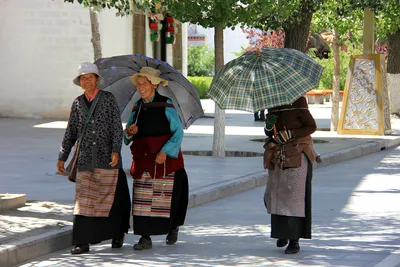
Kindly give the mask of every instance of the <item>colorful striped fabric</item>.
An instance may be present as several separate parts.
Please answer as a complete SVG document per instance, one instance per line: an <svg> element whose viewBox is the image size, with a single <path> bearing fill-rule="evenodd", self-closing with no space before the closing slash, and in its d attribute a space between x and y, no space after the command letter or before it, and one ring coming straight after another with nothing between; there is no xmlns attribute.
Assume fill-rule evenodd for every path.
<svg viewBox="0 0 400 267"><path fill-rule="evenodd" d="M148 172L145 172L140 179L135 179L134 184L133 203L132 207L134 216L142 216L157 217L170 218L170 213L172 196L174 181L174 177L175 173L172 173L163 177L153 179Z"/></svg>
<svg viewBox="0 0 400 267"><path fill-rule="evenodd" d="M79 171L77 172L75 200L74 215L81 215L91 217L108 217L114 200L116 186L118 179L118 169L95 169L88 171Z"/></svg>
<svg viewBox="0 0 400 267"><path fill-rule="evenodd" d="M254 112L268 108L290 104L311 90L317 88L324 68L306 54L294 49L278 48L262 48L259 55L257 51L250 51L235 59L229 62L220 69L214 77L208 93L209 97L214 100L221 109L233 109Z"/></svg>

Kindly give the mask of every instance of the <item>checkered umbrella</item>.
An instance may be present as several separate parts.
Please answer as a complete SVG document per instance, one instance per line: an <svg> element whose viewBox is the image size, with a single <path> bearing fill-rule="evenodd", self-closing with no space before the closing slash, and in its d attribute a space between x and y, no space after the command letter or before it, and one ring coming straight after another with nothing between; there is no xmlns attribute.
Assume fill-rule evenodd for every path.
<svg viewBox="0 0 400 267"><path fill-rule="evenodd" d="M233 109L254 112L268 108L290 104L311 90L318 87L320 78L324 68L307 55L297 50L281 48L264 48L259 51L253 51L247 52L241 56L229 62L220 69L214 77L208 93L209 97L214 100L221 109Z"/></svg>
<svg viewBox="0 0 400 267"><path fill-rule="evenodd" d="M121 114L128 109L130 110L135 103L140 99L140 95L136 88L131 82L130 77L134 74L139 73L141 68L148 66L159 70L161 73L160 77L168 81L168 86L163 86L159 85L157 91L161 94L171 99L177 111L183 126L186 130L193 122L204 114L197 89L178 71L166 62L155 59L138 54L133 55L125 55L98 59L95 63L99 69L99 73L104 79L104 83L98 86L99 88L113 93L119 106Z"/></svg>

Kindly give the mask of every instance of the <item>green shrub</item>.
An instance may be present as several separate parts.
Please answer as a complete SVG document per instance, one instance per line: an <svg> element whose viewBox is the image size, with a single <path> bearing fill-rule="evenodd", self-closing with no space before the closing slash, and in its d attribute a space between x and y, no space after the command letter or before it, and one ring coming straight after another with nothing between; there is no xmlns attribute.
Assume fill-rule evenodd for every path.
<svg viewBox="0 0 400 267"><path fill-rule="evenodd" d="M188 79L198 90L200 98L203 99L207 98L207 95L206 95L211 84L213 77L188 77Z"/></svg>
<svg viewBox="0 0 400 267"><path fill-rule="evenodd" d="M215 58L214 53L214 49L209 49L208 45L206 44L199 46L188 46L188 76L212 76L214 72Z"/></svg>

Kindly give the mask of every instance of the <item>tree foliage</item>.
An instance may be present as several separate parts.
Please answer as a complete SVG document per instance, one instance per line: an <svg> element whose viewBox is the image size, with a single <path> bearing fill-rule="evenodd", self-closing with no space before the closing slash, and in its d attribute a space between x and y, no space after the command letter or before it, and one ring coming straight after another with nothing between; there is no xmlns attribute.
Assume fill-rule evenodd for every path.
<svg viewBox="0 0 400 267"><path fill-rule="evenodd" d="M385 38L386 35L397 32L400 28L400 0L348 0L351 7L362 10L365 8L369 8L375 12L376 16L376 34L378 38Z"/></svg>
<svg viewBox="0 0 400 267"><path fill-rule="evenodd" d="M115 8L117 11L116 15L118 16L122 16L129 15L131 12L131 1L129 0L64 0L64 2L72 3L77 2L85 7L89 7L93 8L97 10L108 8L108 9Z"/></svg>
<svg viewBox="0 0 400 267"><path fill-rule="evenodd" d="M314 14L312 24L313 22L313 28L319 32L323 30L334 30L338 33L338 37L342 42L349 39L349 33L359 32L358 30L362 29L362 10L354 7L348 2L353 0L344 0L340 1L332 0L326 0L325 4Z"/></svg>
<svg viewBox="0 0 400 267"><path fill-rule="evenodd" d="M188 76L210 76L214 74L214 65L215 63L214 50L209 48L207 44L199 46L189 46L188 51Z"/></svg>
<svg viewBox="0 0 400 267"><path fill-rule="evenodd" d="M286 27L301 21L302 19L302 7L305 6L305 9L313 13L319 9L321 5L326 0L290 0L286 1L274 1L274 3L269 6L268 12L259 12L251 25L258 28L266 30L279 30Z"/></svg>

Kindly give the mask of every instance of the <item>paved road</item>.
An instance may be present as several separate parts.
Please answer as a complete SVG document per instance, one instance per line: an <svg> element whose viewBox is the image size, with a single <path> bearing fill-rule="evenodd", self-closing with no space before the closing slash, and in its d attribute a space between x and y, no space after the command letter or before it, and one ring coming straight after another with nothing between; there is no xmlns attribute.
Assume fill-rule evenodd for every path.
<svg viewBox="0 0 400 267"><path fill-rule="evenodd" d="M353 160L315 170L313 184L313 240L301 241L301 252L296 255L284 255L283 250L275 247L275 240L269 238L269 218L263 206L262 199L264 188L260 187L235 196L194 208L189 210L186 225L181 231L180 240L175 246L167 247L164 243L164 237L153 237L153 250L138 252L134 252L131 247L138 238L129 233L123 249L113 251L107 241L92 247L90 255L71 256L68 250L63 250L38 258L22 266L59 266L63 267L78 266L363 266L393 267L400 266L400 173L400 147Z"/></svg>

